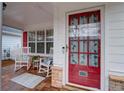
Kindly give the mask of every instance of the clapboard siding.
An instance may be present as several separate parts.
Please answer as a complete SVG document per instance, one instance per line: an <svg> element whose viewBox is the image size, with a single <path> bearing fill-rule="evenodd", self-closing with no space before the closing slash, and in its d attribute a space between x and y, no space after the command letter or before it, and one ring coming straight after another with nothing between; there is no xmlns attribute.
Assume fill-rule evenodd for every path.
<svg viewBox="0 0 124 93"><path fill-rule="evenodd" d="M124 20L120 20L122 21L113 21L115 22L108 21L110 22L109 26L110 30L113 29L124 29L123 23L124 25Z"/></svg>
<svg viewBox="0 0 124 93"><path fill-rule="evenodd" d="M124 37L122 38L118 38L114 37L116 38L110 37L109 40L110 44L109 42L110 47L113 46L121 46L119 47L124 46ZM121 33L120 32L120 34L121 34Z"/></svg>
<svg viewBox="0 0 124 93"><path fill-rule="evenodd" d="M124 54L124 47L116 46L115 47L111 46L110 47L110 55L113 54L119 54L117 55L121 54L120 55Z"/></svg>
<svg viewBox="0 0 124 93"><path fill-rule="evenodd" d="M113 15L111 15L111 17L110 21L112 22L119 21L123 21L124 19L123 14L124 16L124 11L122 12L113 13Z"/></svg>
<svg viewBox="0 0 124 93"><path fill-rule="evenodd" d="M108 10L107 9L108 13L107 11L108 19L109 39L109 54L110 58L109 56L110 66L109 66L110 68L110 73L112 73L116 72L117 75L117 73L120 74L120 73L124 75L124 69L123 71L124 65L124 3L114 3L112 4L108 4L107 8Z"/></svg>
<svg viewBox="0 0 124 93"><path fill-rule="evenodd" d="M17 47L18 44L20 47L21 43L21 37L14 36L4 35L2 37L2 49L9 48L15 48L13 46Z"/></svg>
<svg viewBox="0 0 124 93"><path fill-rule="evenodd" d="M12 52L14 48L15 48L19 47L17 48L21 47L21 37L20 36L6 35L2 35L2 53L4 49L10 49L11 53L10 51L11 54L10 54L13 59L14 57L12 53L14 52Z"/></svg>
<svg viewBox="0 0 124 93"><path fill-rule="evenodd" d="M117 13L120 12L124 12L124 3L110 3L108 6L108 10L111 15L112 13L112 15ZM110 16L109 15L109 17L110 17Z"/></svg>
<svg viewBox="0 0 124 93"><path fill-rule="evenodd" d="M110 60L111 63L122 63L123 65L124 61L124 55L122 54L123 55L114 54L116 55L112 54L110 56L111 59Z"/></svg>
<svg viewBox="0 0 124 93"><path fill-rule="evenodd" d="M117 29L119 30L114 29L113 31L111 28L109 34L110 32L110 38L118 38L123 37L124 39L124 30L122 29Z"/></svg>
<svg viewBox="0 0 124 93"><path fill-rule="evenodd" d="M124 72L122 68L124 68L124 64L120 63L113 63L115 62L111 63L110 67L110 71L114 72L123 73Z"/></svg>

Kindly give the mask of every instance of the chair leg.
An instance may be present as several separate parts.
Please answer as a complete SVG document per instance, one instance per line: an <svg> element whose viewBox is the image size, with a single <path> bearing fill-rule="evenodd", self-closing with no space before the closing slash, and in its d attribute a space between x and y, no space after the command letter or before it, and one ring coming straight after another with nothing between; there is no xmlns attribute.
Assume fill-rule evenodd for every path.
<svg viewBox="0 0 124 93"><path fill-rule="evenodd" d="M49 68L48 66L47 73L46 77L49 77Z"/></svg>
<svg viewBox="0 0 124 93"><path fill-rule="evenodd" d="M22 65L20 61L19 66L20 68L18 69L22 68Z"/></svg>
<svg viewBox="0 0 124 93"><path fill-rule="evenodd" d="M39 66L38 74L39 73L41 73L41 70Z"/></svg>
<svg viewBox="0 0 124 93"><path fill-rule="evenodd" d="M27 71L29 68L27 63L27 65Z"/></svg>
<svg viewBox="0 0 124 93"><path fill-rule="evenodd" d="M16 61L15 64L14 71L16 71Z"/></svg>
<svg viewBox="0 0 124 93"><path fill-rule="evenodd" d="M20 65L22 63L16 63L15 61L15 65L14 70L15 72L21 68Z"/></svg>

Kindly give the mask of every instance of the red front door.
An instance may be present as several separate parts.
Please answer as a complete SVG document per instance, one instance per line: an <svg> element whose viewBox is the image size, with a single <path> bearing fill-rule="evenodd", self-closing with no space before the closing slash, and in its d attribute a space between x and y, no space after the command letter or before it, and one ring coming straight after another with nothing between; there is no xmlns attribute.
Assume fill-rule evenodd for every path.
<svg viewBox="0 0 124 93"><path fill-rule="evenodd" d="M95 10L97 11L92 11L80 13L69 15L69 82L72 83L89 87L96 88L100 89L100 55L101 37L100 14L100 10Z"/></svg>

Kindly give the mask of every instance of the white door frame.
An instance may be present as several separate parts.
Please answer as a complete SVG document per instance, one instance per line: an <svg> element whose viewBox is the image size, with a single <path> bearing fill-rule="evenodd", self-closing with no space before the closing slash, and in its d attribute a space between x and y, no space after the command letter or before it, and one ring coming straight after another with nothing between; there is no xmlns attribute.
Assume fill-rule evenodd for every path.
<svg viewBox="0 0 124 93"><path fill-rule="evenodd" d="M65 59L66 61L64 75L66 85L67 84L73 85L75 86L84 88L92 90L99 90L99 89L88 87L75 84L69 83L68 80L68 57L69 59L68 50L68 38L69 34L67 33L68 31L68 15L82 12L86 12L90 11L97 10L99 9L101 12L100 11L101 15L100 13L101 19L101 56L102 54L101 58L101 62L100 60L101 64L101 74L100 78L101 76L100 82L101 80L100 90L108 90L108 86L105 85L108 85L108 68L107 70L108 66L108 63L105 58L105 47L109 47L105 44L106 42L104 41L108 39L105 39L105 12L104 5L101 6L98 6L85 9L75 11L71 12L67 12L66 15L66 24L65 22L66 26L65 25L66 29L65 31L66 35L66 44L67 48L66 52L67 50L65 57L66 55L66 59Z"/></svg>

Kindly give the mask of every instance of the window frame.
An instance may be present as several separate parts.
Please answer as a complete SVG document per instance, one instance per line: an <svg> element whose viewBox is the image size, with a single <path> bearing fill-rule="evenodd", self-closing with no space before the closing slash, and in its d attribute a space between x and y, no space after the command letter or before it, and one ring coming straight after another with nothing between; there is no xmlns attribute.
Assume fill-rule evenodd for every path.
<svg viewBox="0 0 124 93"><path fill-rule="evenodd" d="M52 36L54 35L54 30L52 28L49 28L49 29L42 29L42 30L32 30L32 31L29 31L27 32L27 45L29 47L29 43L35 43L35 52L33 53L30 52L30 54L42 54L42 55L52 55L50 53L47 53L47 43L53 43L53 45L54 45L54 37L52 41L47 41L47 31L51 30L53 32L53 35ZM39 53L37 52L37 46L38 44L37 43L44 43L44 53ZM38 31L44 31L44 41L39 41L37 40L37 33L38 33ZM29 34L30 32L35 32L35 41L29 41ZM53 47L54 47L54 46Z"/></svg>

